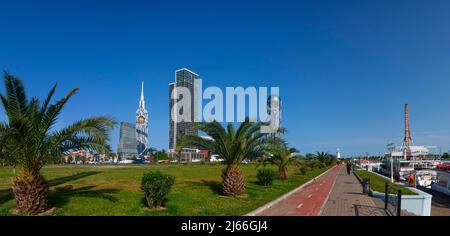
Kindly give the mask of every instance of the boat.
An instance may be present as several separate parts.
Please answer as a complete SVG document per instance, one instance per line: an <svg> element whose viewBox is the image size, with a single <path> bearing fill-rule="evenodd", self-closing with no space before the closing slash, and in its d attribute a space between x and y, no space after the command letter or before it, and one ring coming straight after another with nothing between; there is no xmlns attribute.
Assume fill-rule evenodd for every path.
<svg viewBox="0 0 450 236"><path fill-rule="evenodd" d="M393 148L386 152L382 163L380 166L380 172L387 176L397 176L401 179L405 180L409 174L414 173L416 174L421 172L423 176L427 174L426 170L430 170L435 169L437 165L442 164L442 162L437 155L431 154L428 147L424 146L410 146L410 151L407 156L404 147L397 148Z"/></svg>
<svg viewBox="0 0 450 236"><path fill-rule="evenodd" d="M436 181L431 185L431 189L444 194L448 196L450 196L450 164L446 163L443 163L438 165L436 169L437 177Z"/></svg>

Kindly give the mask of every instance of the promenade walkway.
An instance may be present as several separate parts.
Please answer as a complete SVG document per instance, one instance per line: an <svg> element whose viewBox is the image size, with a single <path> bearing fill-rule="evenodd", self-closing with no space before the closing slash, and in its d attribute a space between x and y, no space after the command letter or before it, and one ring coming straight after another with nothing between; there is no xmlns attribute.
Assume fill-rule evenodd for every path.
<svg viewBox="0 0 450 236"><path fill-rule="evenodd" d="M258 216L317 216L320 212L321 209L330 193L338 174L344 169L343 166L336 166L310 183L269 207L255 214Z"/></svg>
<svg viewBox="0 0 450 236"><path fill-rule="evenodd" d="M384 209L382 200L373 198L363 194L361 184L353 174L347 175L345 168L342 168L339 173L333 189L320 215L325 216L385 216L387 215Z"/></svg>

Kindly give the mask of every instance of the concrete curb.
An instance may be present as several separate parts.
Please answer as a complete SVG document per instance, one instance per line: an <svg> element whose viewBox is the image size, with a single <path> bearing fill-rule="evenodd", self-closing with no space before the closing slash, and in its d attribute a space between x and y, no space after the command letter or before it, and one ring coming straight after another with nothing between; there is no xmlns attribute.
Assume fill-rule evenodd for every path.
<svg viewBox="0 0 450 236"><path fill-rule="evenodd" d="M272 207L272 206L285 199L297 191L312 183L316 179L324 175L332 170L338 166L334 166L321 174L317 176L300 186L284 195L268 203L245 215L243 216L255 216L261 212L267 209Z"/></svg>

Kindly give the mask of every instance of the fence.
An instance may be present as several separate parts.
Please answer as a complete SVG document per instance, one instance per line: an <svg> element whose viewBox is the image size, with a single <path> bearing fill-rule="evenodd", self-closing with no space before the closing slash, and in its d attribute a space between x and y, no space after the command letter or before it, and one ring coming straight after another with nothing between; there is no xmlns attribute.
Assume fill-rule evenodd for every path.
<svg viewBox="0 0 450 236"><path fill-rule="evenodd" d="M385 185L385 210L389 212L392 216L401 216L401 208L402 190L386 182ZM390 191L388 190L391 190L391 194L389 193Z"/></svg>

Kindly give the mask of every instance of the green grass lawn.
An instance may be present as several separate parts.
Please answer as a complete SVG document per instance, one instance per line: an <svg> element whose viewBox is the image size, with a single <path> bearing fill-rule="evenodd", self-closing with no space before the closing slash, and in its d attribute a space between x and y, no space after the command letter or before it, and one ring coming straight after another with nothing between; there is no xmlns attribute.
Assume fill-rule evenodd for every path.
<svg viewBox="0 0 450 236"><path fill-rule="evenodd" d="M86 216L105 215L124 216L137 215L189 216L224 215L229 216L246 214L299 186L328 169L329 167L309 171L304 175L299 175L297 166L289 166L289 179L285 181L275 181L273 187L264 187L257 184L256 179L257 167L251 164L242 166L246 181L247 197L225 197L218 194L221 188L221 175L222 165L198 164L190 165L152 165L141 167L132 166L125 168L97 168L90 166L65 167L61 166L50 166L42 169L43 174L51 184L51 190L49 194L50 204L58 208L56 215ZM166 210L154 211L145 210L144 196L140 189L140 183L143 173L151 170L158 170L176 177L176 182L169 196L166 205ZM10 188L13 176L13 168L0 168L0 215L9 215L9 209L14 208L15 204Z"/></svg>
<svg viewBox="0 0 450 236"><path fill-rule="evenodd" d="M401 186L391 183L389 181L375 174L369 172L365 170L356 170L356 172L362 179L370 178L370 185L373 190L378 192L385 193L385 184L387 181L391 185L395 186L398 188L402 190L402 194L405 195L418 195L418 194L402 186ZM389 193L394 193L394 189L393 191L392 188L389 188Z"/></svg>

